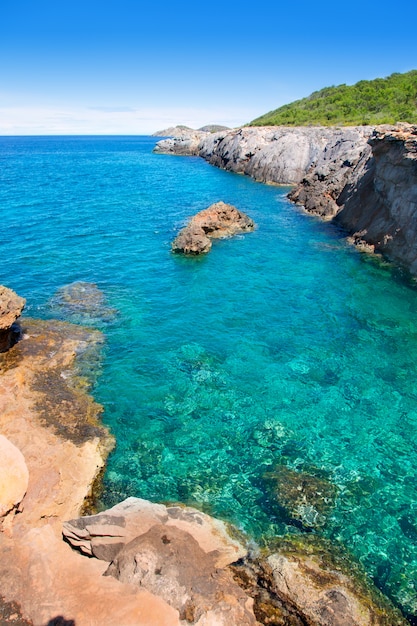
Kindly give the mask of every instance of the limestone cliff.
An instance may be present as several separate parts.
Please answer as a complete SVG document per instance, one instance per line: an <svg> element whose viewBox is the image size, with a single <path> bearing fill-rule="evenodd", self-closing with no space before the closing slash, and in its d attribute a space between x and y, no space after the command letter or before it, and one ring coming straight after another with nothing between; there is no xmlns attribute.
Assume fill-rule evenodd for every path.
<svg viewBox="0 0 417 626"><path fill-rule="evenodd" d="M415 219L417 212L417 126L403 124L394 126L335 128L303 127L298 128L278 127L246 128L225 132L158 142L156 152L199 155L212 164L227 170L248 175L261 182L297 185L288 196L291 200L305 207L308 212L338 223L351 235L353 242L366 245L367 249L383 253L386 257L407 268L412 274L417 275L417 227Z"/></svg>
<svg viewBox="0 0 417 626"><path fill-rule="evenodd" d="M248 175L261 182L284 184L292 184L300 182L306 174L318 161L324 153L343 152L349 153L347 158L355 159L362 149L372 132L370 127L341 128L303 127L298 128L280 127L272 127L254 128L248 127L234 130L208 134L194 132L187 137L183 136L160 141L155 148L155 152L186 155L198 155L217 167L238 173Z"/></svg>

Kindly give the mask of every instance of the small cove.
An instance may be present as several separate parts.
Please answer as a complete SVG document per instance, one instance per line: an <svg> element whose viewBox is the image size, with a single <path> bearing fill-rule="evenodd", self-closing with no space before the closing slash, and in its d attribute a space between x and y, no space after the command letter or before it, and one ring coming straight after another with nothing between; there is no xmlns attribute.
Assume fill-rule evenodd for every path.
<svg viewBox="0 0 417 626"><path fill-rule="evenodd" d="M155 139L142 137L12 138L0 138L1 255L3 260L0 281L28 299L27 315L53 318L49 302L59 287L78 280L96 283L118 314L113 321L90 320L106 334L106 344L93 396L105 406L104 420L117 438L117 448L108 460L103 504L107 506L131 495L158 501L183 501L232 522L261 544L277 534L310 532L312 509L304 508L295 522L272 498L266 477L277 466L322 477L337 487L336 497L315 531L346 547L365 567L383 591L408 612L416 614L417 546L417 457L416 453L417 397L417 290L400 272L350 249L339 230L306 215L286 200L287 188L271 187L213 168L200 159L151 154ZM250 215L258 225L256 232L215 243L209 255L199 260L172 256L169 243L189 216L218 200L228 201Z"/></svg>

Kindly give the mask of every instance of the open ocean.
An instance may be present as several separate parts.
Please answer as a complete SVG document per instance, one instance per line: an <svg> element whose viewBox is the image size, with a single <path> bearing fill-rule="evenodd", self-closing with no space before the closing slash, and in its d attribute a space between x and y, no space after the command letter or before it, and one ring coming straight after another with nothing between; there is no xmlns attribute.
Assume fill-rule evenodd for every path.
<svg viewBox="0 0 417 626"><path fill-rule="evenodd" d="M103 506L133 495L156 501L181 501L232 522L261 545L277 534L315 532L347 548L386 593L409 614L417 614L417 289L402 272L352 249L337 228L307 215L286 200L288 188L269 186L214 168L199 158L153 155L154 137L0 137L0 282L27 298L26 314L33 317L56 318L51 302L58 288L78 280L97 284L118 314L113 318L86 320L106 334L106 342L93 393L105 407L104 420L117 438L117 446L108 461ZM185 258L171 254L170 242L189 217L219 200L231 203L255 220L257 231L217 242L205 258ZM284 468L304 472L334 486L335 499L320 517L310 505L293 517L271 497L268 476Z"/></svg>

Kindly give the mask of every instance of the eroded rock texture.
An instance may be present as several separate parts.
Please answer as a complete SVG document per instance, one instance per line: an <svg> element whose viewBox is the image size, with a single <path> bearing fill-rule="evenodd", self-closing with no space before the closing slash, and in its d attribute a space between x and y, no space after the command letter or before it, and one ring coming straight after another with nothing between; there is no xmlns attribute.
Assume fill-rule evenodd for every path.
<svg viewBox="0 0 417 626"><path fill-rule="evenodd" d="M181 253L191 255L198 255L207 253L211 248L211 239L218 238L226 238L231 237L239 233L249 232L255 229L255 223L248 216L231 205L221 202L216 202L208 208L196 214L189 222L186 227L181 230L175 239L172 245L172 250L177 253Z"/></svg>
<svg viewBox="0 0 417 626"><path fill-rule="evenodd" d="M25 299L19 296L12 290L0 284L0 352L3 352L7 350L13 345L16 332L13 327L15 322L20 316L24 308L26 302Z"/></svg>
<svg viewBox="0 0 417 626"><path fill-rule="evenodd" d="M189 533L174 526L169 527L160 523L129 543L120 551L107 570L105 575L112 576L123 582L140 586L161 597L179 612L180 619L192 624L218 624L218 626L235 626L253 625L257 623L252 610L252 601L233 580L229 571L215 567L216 553L203 551L199 544Z"/></svg>

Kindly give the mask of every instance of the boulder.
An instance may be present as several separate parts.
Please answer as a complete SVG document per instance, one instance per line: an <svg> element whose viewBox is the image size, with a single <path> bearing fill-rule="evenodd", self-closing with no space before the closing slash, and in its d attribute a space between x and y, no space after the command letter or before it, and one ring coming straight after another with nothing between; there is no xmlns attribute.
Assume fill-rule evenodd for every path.
<svg viewBox="0 0 417 626"><path fill-rule="evenodd" d="M130 542L122 549L106 571L105 575L114 577L123 582L139 586L162 598L179 612L180 619L192 624L215 624L219 626L257 625L252 609L253 602L234 581L230 572L215 568L216 554L204 552L194 538L188 533L178 528L159 524L153 526L148 532Z"/></svg>
<svg viewBox="0 0 417 626"><path fill-rule="evenodd" d="M0 352L3 352L9 349L13 343L13 337L14 333L13 329L13 325L20 316L24 307L26 302L25 299L19 296L12 290L0 284Z"/></svg>
<svg viewBox="0 0 417 626"><path fill-rule="evenodd" d="M131 497L113 507L96 515L86 516L63 523L63 534L66 540L74 547L78 548L84 553L109 562L114 559L123 546L135 538L144 534L155 525L163 524L169 527L176 527L189 533L198 543L201 549L206 553L216 553L215 563L217 567L223 567L242 558L247 552L244 546L238 541L230 536L226 524L190 507L184 507L174 506L168 507L138 498Z"/></svg>
<svg viewBox="0 0 417 626"><path fill-rule="evenodd" d="M4 517L15 510L21 502L28 488L29 474L27 466L23 455L18 448L11 443L6 437L0 434L0 518Z"/></svg>
<svg viewBox="0 0 417 626"><path fill-rule="evenodd" d="M191 219L186 227L182 229L172 244L172 248L173 252L195 255L207 253L211 248L211 243L210 239L217 238L227 238L237 234L246 232L253 231L255 227L253 220L233 206L220 201L212 205L206 209L198 213Z"/></svg>

